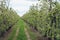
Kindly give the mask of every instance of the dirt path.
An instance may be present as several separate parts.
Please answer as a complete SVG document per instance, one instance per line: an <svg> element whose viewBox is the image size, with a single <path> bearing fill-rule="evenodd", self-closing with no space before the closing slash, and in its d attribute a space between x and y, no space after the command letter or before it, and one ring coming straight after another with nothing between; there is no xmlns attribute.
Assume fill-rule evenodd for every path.
<svg viewBox="0 0 60 40"><path fill-rule="evenodd" d="M25 33L27 37L28 40L32 40L30 38L30 36L26 28L25 29Z"/></svg>
<svg viewBox="0 0 60 40"><path fill-rule="evenodd" d="M13 39L14 40L16 40L17 37L19 32L19 28L18 26L16 33L16 34Z"/></svg>
<svg viewBox="0 0 60 40"><path fill-rule="evenodd" d="M0 40L7 40L7 39L12 31L12 28L6 32L3 37L2 36Z"/></svg>

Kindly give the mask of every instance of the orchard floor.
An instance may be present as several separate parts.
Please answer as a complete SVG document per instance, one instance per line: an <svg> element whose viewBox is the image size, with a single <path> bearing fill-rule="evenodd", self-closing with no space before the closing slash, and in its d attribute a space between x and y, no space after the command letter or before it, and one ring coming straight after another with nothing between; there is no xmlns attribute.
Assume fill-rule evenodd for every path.
<svg viewBox="0 0 60 40"><path fill-rule="evenodd" d="M27 30L27 28L25 28L25 24L23 20L20 19L9 31L4 34L5 35L1 37L0 40L31 40L29 34Z"/></svg>
<svg viewBox="0 0 60 40"><path fill-rule="evenodd" d="M42 37L41 38L39 33L32 30L33 29L29 27L24 21L20 19L9 31L5 33L3 37L0 38L0 40L48 40L46 39Z"/></svg>

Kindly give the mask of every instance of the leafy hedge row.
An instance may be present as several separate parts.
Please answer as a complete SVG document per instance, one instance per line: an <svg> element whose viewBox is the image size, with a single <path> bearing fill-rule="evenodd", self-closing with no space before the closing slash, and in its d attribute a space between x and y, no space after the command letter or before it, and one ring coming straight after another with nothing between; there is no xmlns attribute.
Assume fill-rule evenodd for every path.
<svg viewBox="0 0 60 40"><path fill-rule="evenodd" d="M58 3L57 2L57 6L53 8L50 12L47 12L46 8L44 11L44 9L38 10L38 7L36 6L32 6L28 12L26 12L26 13L22 18L31 24L32 24L33 28L38 30L42 36L47 37L49 37L49 40L51 38L53 40L53 39L56 40L60 40L59 36L60 38L60 31L59 33L60 29L60 4Z"/></svg>
<svg viewBox="0 0 60 40"><path fill-rule="evenodd" d="M0 8L0 35L1 37L4 33L5 32L9 30L19 19L19 17L15 11L11 8L9 8L5 7L7 8L3 7L3 10L0 6L1 10Z"/></svg>

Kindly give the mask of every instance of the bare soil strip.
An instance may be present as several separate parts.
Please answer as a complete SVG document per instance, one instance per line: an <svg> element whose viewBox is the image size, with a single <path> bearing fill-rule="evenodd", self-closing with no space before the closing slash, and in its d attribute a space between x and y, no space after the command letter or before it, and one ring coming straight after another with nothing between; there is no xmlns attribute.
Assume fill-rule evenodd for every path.
<svg viewBox="0 0 60 40"><path fill-rule="evenodd" d="M13 39L14 40L16 40L17 37L19 32L19 28L18 26L16 33L16 34Z"/></svg>
<svg viewBox="0 0 60 40"><path fill-rule="evenodd" d="M26 35L28 40L31 40L30 36L26 28L25 29L25 33Z"/></svg>

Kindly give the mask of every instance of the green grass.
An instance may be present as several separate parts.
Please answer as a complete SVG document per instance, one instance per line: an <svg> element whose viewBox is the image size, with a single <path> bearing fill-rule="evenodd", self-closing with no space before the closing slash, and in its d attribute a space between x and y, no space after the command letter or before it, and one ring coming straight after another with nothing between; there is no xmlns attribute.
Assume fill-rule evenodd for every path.
<svg viewBox="0 0 60 40"><path fill-rule="evenodd" d="M16 31L19 26L19 32L17 38L16 36L16 40L27 40L27 39L24 29L24 25L25 25L23 20L20 19L14 26L10 35L8 38L8 40L13 40L14 36L16 35Z"/></svg>
<svg viewBox="0 0 60 40"><path fill-rule="evenodd" d="M17 37L17 40L27 40L27 39L24 29L25 25L23 20L20 20L20 28L19 33Z"/></svg>

